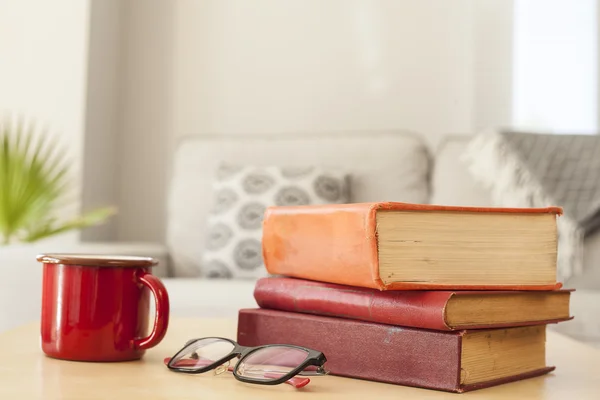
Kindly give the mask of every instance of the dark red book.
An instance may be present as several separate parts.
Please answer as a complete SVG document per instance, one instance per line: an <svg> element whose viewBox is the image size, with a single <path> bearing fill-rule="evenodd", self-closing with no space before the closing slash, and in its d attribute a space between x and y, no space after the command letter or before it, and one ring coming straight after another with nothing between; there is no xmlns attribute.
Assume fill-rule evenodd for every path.
<svg viewBox="0 0 600 400"><path fill-rule="evenodd" d="M315 349L323 352L327 358L325 367L333 375L454 392L464 392L546 374L555 368L546 365L545 352L545 325L487 330L466 330L447 332L393 326L362 321L264 309L242 309L239 313L237 339L241 345L250 346L273 344L291 344Z"/></svg>
<svg viewBox="0 0 600 400"><path fill-rule="evenodd" d="M258 280L255 287L254 296L258 305L262 308L355 319L393 325L439 330L474 329L532 325L554 323L570 319L570 290L544 291L382 291L375 289L356 287L284 277L271 277Z"/></svg>

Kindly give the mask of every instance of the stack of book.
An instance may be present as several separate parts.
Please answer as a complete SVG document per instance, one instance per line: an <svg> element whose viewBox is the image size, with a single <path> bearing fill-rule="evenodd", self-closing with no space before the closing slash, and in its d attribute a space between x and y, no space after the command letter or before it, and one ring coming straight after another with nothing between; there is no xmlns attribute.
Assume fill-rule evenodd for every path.
<svg viewBox="0 0 600 400"><path fill-rule="evenodd" d="M571 291L562 289L556 278L557 244L557 218L561 212L560 208L522 209L455 207L394 203L361 203L357 204L288 207L272 207L267 210L263 226L263 256L266 268L272 276L257 281L254 296L260 308L239 310L238 342L248 346L285 343L318 349L326 355L328 369L335 375L455 392L462 392L541 375L554 370L546 362L546 325L570 319L569 304Z"/></svg>

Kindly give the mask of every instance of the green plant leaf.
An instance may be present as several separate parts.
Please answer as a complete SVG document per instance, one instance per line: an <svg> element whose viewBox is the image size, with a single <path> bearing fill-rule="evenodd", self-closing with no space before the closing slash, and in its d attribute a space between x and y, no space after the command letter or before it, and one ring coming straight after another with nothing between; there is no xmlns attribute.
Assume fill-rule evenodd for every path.
<svg viewBox="0 0 600 400"><path fill-rule="evenodd" d="M94 210L75 219L56 225L54 220L50 220L38 225L31 230L27 232L21 241L28 242L33 242L51 236L69 231L75 229L79 229L99 224L109 217L115 214L117 209L108 207Z"/></svg>
<svg viewBox="0 0 600 400"><path fill-rule="evenodd" d="M64 222L57 221L56 214L58 207L69 206L73 200L69 195L71 188L70 162L66 156L66 152L47 131L37 129L34 124L28 124L22 119L14 122L9 119L0 120L0 239L5 244L15 240L33 241L70 230L83 228L101 223L115 213L115 208L102 208L70 219Z"/></svg>

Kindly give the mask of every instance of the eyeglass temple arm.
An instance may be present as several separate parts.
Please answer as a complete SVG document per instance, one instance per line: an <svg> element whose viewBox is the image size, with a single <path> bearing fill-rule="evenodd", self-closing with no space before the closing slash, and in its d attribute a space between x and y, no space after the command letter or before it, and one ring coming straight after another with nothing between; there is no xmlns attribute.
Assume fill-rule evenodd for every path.
<svg viewBox="0 0 600 400"><path fill-rule="evenodd" d="M298 375L307 376L318 376L325 375L329 374L329 371L325 370L323 366L319 366L316 370L304 370L298 373Z"/></svg>
<svg viewBox="0 0 600 400"><path fill-rule="evenodd" d="M190 360L179 360L176 364L177 367L190 367L207 366L213 362L209 360L195 359ZM301 388L305 386L310 382L310 378L293 377L284 382L296 388ZM270 379L274 379L278 378L282 376L282 374L272 373L264 373L264 377ZM168 357L164 359L164 364L167 365L172 358ZM229 366L226 370L233 373L233 367Z"/></svg>

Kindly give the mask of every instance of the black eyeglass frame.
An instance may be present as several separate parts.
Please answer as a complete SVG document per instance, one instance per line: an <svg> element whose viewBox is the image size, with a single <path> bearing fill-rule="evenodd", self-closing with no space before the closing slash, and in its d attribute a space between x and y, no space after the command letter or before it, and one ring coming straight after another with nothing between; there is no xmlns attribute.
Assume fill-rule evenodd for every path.
<svg viewBox="0 0 600 400"><path fill-rule="evenodd" d="M236 379L243 382L250 383L268 385L277 385L285 382L296 375L307 376L315 376L327 374L322 365L328 360L322 352L299 346L287 344L274 344L251 347L239 345L236 341L227 338L217 337L206 337L191 340L168 361L167 366L170 370L180 372L192 374L200 374L214 369L239 356L239 359L233 369L233 374ZM256 378L245 377L238 374L238 367L243 360L251 354L259 350L272 347L283 347L299 349L307 352L307 357L301 364L286 374L276 379L270 380L263 380ZM214 339L226 341L232 344L234 347L229 354L216 361L209 365L198 368L182 367L177 367L172 365L173 361L179 356L186 351L187 347L199 341L209 339ZM317 366L317 371L303 371L310 366Z"/></svg>

